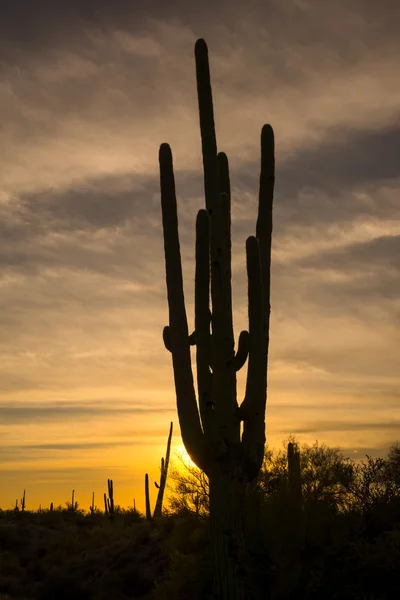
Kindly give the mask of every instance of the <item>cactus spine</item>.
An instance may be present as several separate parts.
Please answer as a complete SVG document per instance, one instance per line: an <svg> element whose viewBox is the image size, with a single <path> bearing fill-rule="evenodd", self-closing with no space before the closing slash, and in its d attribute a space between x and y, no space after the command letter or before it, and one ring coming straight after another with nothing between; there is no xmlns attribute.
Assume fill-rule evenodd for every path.
<svg viewBox="0 0 400 600"><path fill-rule="evenodd" d="M264 457L270 306L270 271L274 174L274 140L272 128L268 125L263 126L261 137L261 169L256 237L250 236L246 242L249 330L240 334L236 354L233 327L231 283L231 231L229 166L226 154L217 151L207 46L203 39L196 41L195 52L203 162L206 209L198 212L196 223L195 320L195 331L189 336L184 297L172 152L168 144L161 144L159 155L162 214L169 314L169 326L164 328L163 336L166 349L171 350L179 420L183 442L190 457L210 478L210 509L215 581L215 597L222 600L242 600L245 596L246 556L244 542L244 497L247 484L257 476ZM248 368L245 395L240 407L237 400L236 371L244 365L248 356ZM197 405L191 364L190 345L196 344L198 399Z"/></svg>

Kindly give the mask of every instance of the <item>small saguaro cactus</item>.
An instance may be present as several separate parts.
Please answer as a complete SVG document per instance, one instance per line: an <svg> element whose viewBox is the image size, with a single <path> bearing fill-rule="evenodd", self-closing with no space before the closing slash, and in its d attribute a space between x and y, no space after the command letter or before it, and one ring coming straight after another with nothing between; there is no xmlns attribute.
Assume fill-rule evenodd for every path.
<svg viewBox="0 0 400 600"><path fill-rule="evenodd" d="M93 515L95 512L97 508L95 505L94 498L95 498L95 494L96 493L92 492L92 502L90 508L90 513Z"/></svg>
<svg viewBox="0 0 400 600"><path fill-rule="evenodd" d="M26 490L24 490L23 497L21 499L21 510L24 511L26 506Z"/></svg>
<svg viewBox="0 0 400 600"><path fill-rule="evenodd" d="M287 455L288 465L288 489L290 496L296 504L298 504L301 508L302 494L301 478L300 461L300 453L296 446L293 442L289 442L288 445Z"/></svg>
<svg viewBox="0 0 400 600"><path fill-rule="evenodd" d="M78 502L75 502L75 491L73 488L72 493L71 503L66 502L68 510L73 512L77 511L78 507Z"/></svg>
<svg viewBox="0 0 400 600"><path fill-rule="evenodd" d="M114 495L113 492L113 481L112 479L108 479L108 499L106 493L104 493L105 513L110 519L113 519L115 515Z"/></svg>
<svg viewBox="0 0 400 600"><path fill-rule="evenodd" d="M227 155L217 149L207 44L201 39L196 42L195 51L206 209L199 210L196 221L195 316L195 330L190 336L185 306L172 152L168 144L161 144L159 154L162 215L169 315L169 325L164 328L163 337L166 348L172 353L172 358L178 413L183 441L190 458L208 475L210 488L210 512L215 581L214 597L220 600L244 600L246 587L246 552L244 536L244 502L246 486L258 475L264 456L270 309L270 272L274 176L274 137L271 125L263 125L261 136L261 168L256 236L250 236L246 242L249 331L240 332L236 353L233 326L231 277L231 210L230 179ZM248 357L247 379L244 400L238 405L236 373L245 363ZM196 345L198 404L195 393L190 348Z"/></svg>
<svg viewBox="0 0 400 600"><path fill-rule="evenodd" d="M165 491L167 479L171 445L173 429L173 422L171 422L167 444L166 456L161 458L160 483L154 482L155 486L158 490L157 498L153 516L152 517L151 510L149 483L149 477L147 473L145 475L145 493L146 515L147 520L151 521L152 520L161 517L162 513L162 509L163 499Z"/></svg>
<svg viewBox="0 0 400 600"><path fill-rule="evenodd" d="M149 481L149 477L147 472L145 475L145 503L146 519L151 522L152 518L150 503Z"/></svg>
<svg viewBox="0 0 400 600"><path fill-rule="evenodd" d="M161 461L160 484L154 483L158 489L158 494L155 508L154 513L154 518L158 518L162 516L162 511L163 499L165 491L167 479L169 463L171 443L173 430L173 422L171 422L167 445L165 460L162 457Z"/></svg>
<svg viewBox="0 0 400 600"><path fill-rule="evenodd" d="M51 502L50 505L50 509L49 509L51 513L53 510L53 502Z"/></svg>

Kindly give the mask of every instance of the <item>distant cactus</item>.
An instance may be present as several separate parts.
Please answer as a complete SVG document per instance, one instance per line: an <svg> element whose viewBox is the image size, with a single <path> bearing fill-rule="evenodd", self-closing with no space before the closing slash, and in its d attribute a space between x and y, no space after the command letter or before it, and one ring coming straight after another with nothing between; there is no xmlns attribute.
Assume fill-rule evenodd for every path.
<svg viewBox="0 0 400 600"><path fill-rule="evenodd" d="M108 479L108 499L106 493L104 493L105 513L110 519L113 519L115 515L114 495L113 492L113 481L112 479Z"/></svg>
<svg viewBox="0 0 400 600"><path fill-rule="evenodd" d="M160 484L155 486L159 489L153 517L157 518L161 517L162 513L162 507L167 478L170 454L171 443L173 430L173 422L171 422L167 445L165 460L162 457L161 461Z"/></svg>
<svg viewBox="0 0 400 600"><path fill-rule="evenodd" d="M160 483L155 482L154 485L158 490L158 494L153 516L152 517L151 509L149 485L149 478L147 472L145 475L145 493L146 515L147 520L151 521L162 516L162 508L163 500L167 479L171 445L173 429L173 422L171 422L167 443L166 456L161 458Z"/></svg>
<svg viewBox="0 0 400 600"><path fill-rule="evenodd" d="M75 491L73 488L72 493L72 495L71 502L66 501L67 510L70 512L75 512L78 510L79 504L76 500L75 502Z"/></svg>
<svg viewBox="0 0 400 600"><path fill-rule="evenodd" d="M53 510L53 502L51 502L50 505L50 509L49 509L51 513Z"/></svg>
<svg viewBox="0 0 400 600"><path fill-rule="evenodd" d="M97 509L94 502L95 494L93 491L92 496L92 502L89 510L92 515L96 513L95 512Z"/></svg>
<svg viewBox="0 0 400 600"><path fill-rule="evenodd" d="M291 497L296 506L301 507L302 497L301 472L300 465L300 453L296 446L293 442L289 442L288 445L287 455L288 465L288 490Z"/></svg>
<svg viewBox="0 0 400 600"><path fill-rule="evenodd" d="M23 511L25 510L26 502L26 490L24 490L23 496L21 500L21 510Z"/></svg>
<svg viewBox="0 0 400 600"><path fill-rule="evenodd" d="M162 214L169 314L169 325L163 331L164 344L172 354L177 406L183 442L190 457L209 476L210 492L210 511L215 580L215 597L219 600L242 600L246 593L246 553L244 537L244 502L246 486L259 472L264 456L270 309L270 271L274 174L274 136L270 125L263 126L261 137L261 169L256 237L252 236L246 240L249 330L240 334L236 354L233 327L231 281L231 231L229 167L226 155L217 150L207 44L201 39L196 42L195 51L203 162L206 209L198 211L196 227L195 330L190 336L185 306L172 152L168 144L161 144L159 155ZM245 397L240 407L237 400L236 374L249 356ZM194 388L190 348L195 342L196 346L198 405Z"/></svg>
<svg viewBox="0 0 400 600"><path fill-rule="evenodd" d="M146 519L151 522L152 518L150 504L149 481L149 477L147 473L145 475L145 499L146 515Z"/></svg>

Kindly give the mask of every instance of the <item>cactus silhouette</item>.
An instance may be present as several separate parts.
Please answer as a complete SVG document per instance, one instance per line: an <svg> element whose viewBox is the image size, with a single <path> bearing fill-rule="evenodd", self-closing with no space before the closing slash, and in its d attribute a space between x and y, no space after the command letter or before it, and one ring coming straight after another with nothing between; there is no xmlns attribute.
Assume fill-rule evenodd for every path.
<svg viewBox="0 0 400 600"><path fill-rule="evenodd" d="M95 500L94 502L95 494L96 493L92 492L92 502L90 508L90 512L93 516L94 515L97 508L95 505Z"/></svg>
<svg viewBox="0 0 400 600"><path fill-rule="evenodd" d="M300 461L300 453L299 451L293 442L289 442L288 445L287 455L288 463L288 490L291 498L296 507L301 510L302 496L301 476Z"/></svg>
<svg viewBox="0 0 400 600"><path fill-rule="evenodd" d="M156 488L158 489L158 493L154 512L152 517L151 509L149 485L149 477L147 473L145 475L145 494L146 516L147 520L151 521L162 516L162 509L163 499L165 491L167 479L171 444L173 429L173 422L171 422L167 444L166 456L161 458L160 483L154 483Z"/></svg>
<svg viewBox="0 0 400 600"><path fill-rule="evenodd" d="M149 521L153 520L152 519L151 509L150 504L149 481L149 477L147 473L145 475L145 501L146 519Z"/></svg>
<svg viewBox="0 0 400 600"><path fill-rule="evenodd" d="M170 453L171 444L173 429L173 422L171 422L169 434L167 443L167 447L165 461L163 457L161 460L160 484L155 484L158 489L158 494L155 508L153 516L155 518L161 517L162 513L162 509L163 499L165 491L168 472Z"/></svg>
<svg viewBox="0 0 400 600"><path fill-rule="evenodd" d="M114 496L113 491L113 481L112 479L108 479L108 498L106 493L104 493L105 514L111 519L113 519L115 514Z"/></svg>
<svg viewBox="0 0 400 600"><path fill-rule="evenodd" d="M231 246L230 181L227 155L217 150L207 44L201 39L196 42L195 53L203 163L206 210L199 210L196 221L195 330L190 336L185 306L172 152L168 144L161 144L159 153L161 197L169 319L169 326L164 328L163 337L166 348L171 352L179 418L183 442L190 457L209 476L211 529L215 580L215 598L236 600L245 598L246 572L246 552L244 540L244 501L246 486L259 472L264 456L270 309L270 272L274 175L274 136L270 125L263 126L261 137L261 169L256 237L250 236L246 242L249 330L240 334L236 354L233 327L231 277ZM249 358L245 396L240 406L237 399L236 373ZM196 398L191 362L190 346L196 344L198 404Z"/></svg>
<svg viewBox="0 0 400 600"><path fill-rule="evenodd" d="M104 498L105 514L106 516L110 516L109 515L107 500L107 495L108 494L104 493Z"/></svg>

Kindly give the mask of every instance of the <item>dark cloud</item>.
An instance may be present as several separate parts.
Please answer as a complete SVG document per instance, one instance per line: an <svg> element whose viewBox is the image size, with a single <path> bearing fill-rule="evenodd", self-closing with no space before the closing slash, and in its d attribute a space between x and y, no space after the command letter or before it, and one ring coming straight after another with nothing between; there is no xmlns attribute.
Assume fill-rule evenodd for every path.
<svg viewBox="0 0 400 600"><path fill-rule="evenodd" d="M76 465L71 468L60 465L54 468L42 467L35 469L13 465L12 470L8 467L5 468L0 465L0 472L11 481L18 481L34 483L44 482L54 487L60 484L65 485L67 481L77 482L100 481L104 482L104 467L95 467ZM113 476L117 475L119 482L126 480L142 482L142 476L117 465L112 465Z"/></svg>
<svg viewBox="0 0 400 600"><path fill-rule="evenodd" d="M78 23L82 29L92 27L102 31L117 27L135 31L140 28L147 18L179 20L183 24L199 30L209 30L215 22L230 26L238 20L238 15L250 23L256 20L270 29L271 33L287 31L287 37L294 42L306 44L312 39L319 43L324 42L329 33L328 41L341 41L350 49L357 44L355 39L347 40L339 25L346 26L363 38L366 34L363 20L369 21L368 28L376 35L370 41L371 45L377 44L376 36L383 35L389 36L397 34L396 23L400 16L397 0L381 0L379 6L372 0L353 0L350 6L343 0L320 3L316 0L286 3L275 1L248 0L245 5L239 0L206 0L188 3L183 0L174 0L173 4L157 0L113 0L112 4L104 0L70 0L69 2L45 0L34 6L29 0L14 0L8 3L2 19L2 33L10 40L23 42L34 47L44 40L49 44L60 42L60 38L71 38Z"/></svg>
<svg viewBox="0 0 400 600"><path fill-rule="evenodd" d="M371 272L377 271L383 273L387 270L393 272L400 273L400 235L384 235L365 242L352 243L340 248L334 248L327 251L316 254L312 254L303 259L296 261L298 265L306 267L339 270L345 273L353 273L365 270L367 275Z"/></svg>
<svg viewBox="0 0 400 600"><path fill-rule="evenodd" d="M133 446L143 444L143 440L138 440L132 439L130 440L121 440L109 442L104 442L60 443L54 444L50 443L46 444L31 444L14 446L12 445L0 447L0 456L2 461L6 460L21 460L21 454L25 457L32 456L30 451L51 451L70 452L101 449L107 449L128 446Z"/></svg>
<svg viewBox="0 0 400 600"><path fill-rule="evenodd" d="M4 246L1 260L4 266L16 267L26 265L26 269L58 265L113 273L132 265L129 243L142 233L154 240L158 240L162 257L161 242L162 237L159 198L159 180L157 171L154 176L132 178L129 174L92 180L90 184L61 191L45 191L40 194L23 194L11 220L9 212L0 213L0 225ZM295 227L347 223L367 216L371 218L395 218L400 209L395 195L367 194L354 195L353 190L368 190L371 185L378 191L380 185L400 176L397 160L400 149L400 129L387 132L349 132L338 141L325 140L317 148L300 150L277 167L274 242L279 244L279 236ZM192 241L196 211L202 207L202 173L177 171L177 183L181 240L184 247L187 241ZM393 265L396 261L397 239L388 237L331 252L331 261L340 262L346 253L352 253L351 264L355 264L354 257L366 258L369 252L375 262L386 253ZM258 172L253 161L252 166L243 165L232 174L234 215L243 217L240 198L244 190L248 190L255 208ZM44 243L49 233L83 232L90 235L102 229L110 229L112 248L106 239L103 248L90 249L90 236L82 246L79 238L62 239L50 245ZM251 233L246 222L242 219L233 223L233 234L237 239L242 235ZM306 260L311 267L312 260L329 260L328 252ZM303 190L312 190L312 196L302 195ZM123 240L114 235L118 228ZM342 260L342 265L345 269L348 261ZM249 220L254 218L252 211Z"/></svg>
<svg viewBox="0 0 400 600"><path fill-rule="evenodd" d="M400 218L400 206L398 199L400 184L400 166L397 158L400 153L400 128L395 126L380 130L343 129L329 132L314 146L301 148L280 160L278 147L274 209L274 236L278 236L301 226L308 227L345 223L367 217L371 218L392 219ZM254 194L260 166L254 160L247 165L243 165L232 173L232 182L234 187L233 202L239 203L244 189ZM384 185L393 190L393 194L382 194L379 189Z"/></svg>
<svg viewBox="0 0 400 600"><path fill-rule="evenodd" d="M127 415L127 416L163 413L169 413L174 412L174 407L144 406L137 406L130 404L122 404L114 399L104 402L97 401L92 403L56 402L46 405L19 404L17 407L15 404L4 404L0 405L0 409L2 416L2 425L8 425L30 424L40 422L60 422L66 419L77 419L86 420L102 418L109 416Z"/></svg>
<svg viewBox="0 0 400 600"><path fill-rule="evenodd" d="M294 430L290 429L284 430L288 433L301 434L315 433L319 434L332 431L339 432L371 431L391 432L391 436L394 430L400 437L400 420L394 420L381 423L377 422L372 423L368 422L323 421L314 421L305 425L297 425Z"/></svg>

